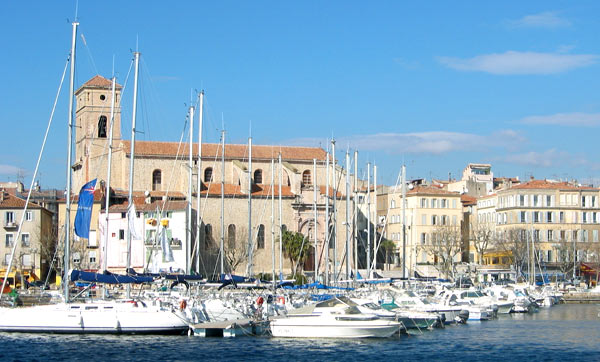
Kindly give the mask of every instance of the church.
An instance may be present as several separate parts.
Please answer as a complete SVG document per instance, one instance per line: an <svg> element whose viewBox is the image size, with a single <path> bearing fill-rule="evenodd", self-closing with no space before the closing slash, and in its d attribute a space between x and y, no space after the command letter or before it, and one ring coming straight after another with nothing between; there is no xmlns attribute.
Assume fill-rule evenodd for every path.
<svg viewBox="0 0 600 362"><path fill-rule="evenodd" d="M192 144L192 194L189 196L189 145L175 142L135 141L133 180L134 200L139 220L137 224L144 240L132 240L131 264L138 272L148 266L147 259L156 244L151 241L152 218L171 226L170 241L181 255L168 263L159 263L159 269L198 271L204 275L214 275L221 272L268 274L274 269L290 275L292 263L287 255L279 256L279 240L280 228L302 233L311 247L309 256L300 269L314 273L316 259L320 274L327 268L346 269L346 227L353 223L345 221L346 197L346 170L332 162L334 157L321 148L264 145L224 144L202 144L200 157L198 143ZM73 193L90 180L97 178L100 192L91 225L94 242L83 243L78 260L85 269L99 270L105 265L108 270L119 272L125 269L123 230L127 224L112 219L125 218L131 158L131 141L124 139L121 133L121 86L116 85L112 144L110 144L112 85L110 80L98 75L82 85L75 93L76 107L75 156L73 166ZM108 148L112 148L109 216L110 221L105 236L103 222L106 217L102 199L106 193L104 189L108 174ZM191 201L191 220L181 224L162 220L178 212L189 214ZM325 246L327 218L331 227L329 250ZM224 246L225 266L220 270L220 244ZM170 214L158 215L151 211L157 208L172 210ZM355 182L351 181L349 196L353 196ZM200 215L200 223L196 224L196 213ZM248 259L250 244L252 259ZM87 258L91 251L94 257Z"/></svg>

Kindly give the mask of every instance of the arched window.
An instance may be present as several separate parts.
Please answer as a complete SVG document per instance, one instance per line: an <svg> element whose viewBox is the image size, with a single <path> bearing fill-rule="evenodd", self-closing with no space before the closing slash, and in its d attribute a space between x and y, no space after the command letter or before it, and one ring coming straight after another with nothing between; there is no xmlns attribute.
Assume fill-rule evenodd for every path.
<svg viewBox="0 0 600 362"><path fill-rule="evenodd" d="M265 247L265 226L262 224L260 224L258 229L257 242L257 248L260 249L264 249Z"/></svg>
<svg viewBox="0 0 600 362"><path fill-rule="evenodd" d="M308 186L312 185L311 177L311 173L310 170L305 170L302 175L302 186Z"/></svg>
<svg viewBox="0 0 600 362"><path fill-rule="evenodd" d="M262 170L260 169L256 169L254 173L254 184L262 184Z"/></svg>
<svg viewBox="0 0 600 362"><path fill-rule="evenodd" d="M152 190L155 191L160 191L161 189L161 170L154 170L152 174Z"/></svg>
<svg viewBox="0 0 600 362"><path fill-rule="evenodd" d="M206 249L208 249L210 246L212 239L212 227L210 224L206 224L204 230L204 244Z"/></svg>
<svg viewBox="0 0 600 362"><path fill-rule="evenodd" d="M106 138L107 136L106 128L107 126L107 117L103 115L102 114L99 118L98 125L98 138Z"/></svg>
<svg viewBox="0 0 600 362"><path fill-rule="evenodd" d="M205 169L204 174L204 182L213 182L213 169L210 167L209 167Z"/></svg>
<svg viewBox="0 0 600 362"><path fill-rule="evenodd" d="M236 236L236 227L233 223L228 226L227 235L228 248L232 249L235 248Z"/></svg>

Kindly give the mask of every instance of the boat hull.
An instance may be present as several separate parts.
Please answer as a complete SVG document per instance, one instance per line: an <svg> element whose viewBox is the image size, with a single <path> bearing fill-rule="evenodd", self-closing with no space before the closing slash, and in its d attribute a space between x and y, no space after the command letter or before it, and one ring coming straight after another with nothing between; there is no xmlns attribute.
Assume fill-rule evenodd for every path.
<svg viewBox="0 0 600 362"><path fill-rule="evenodd" d="M400 327L400 323L389 321L379 321L375 324L370 321L358 321L323 323L314 323L306 321L297 321L295 317L290 319L281 319L272 321L270 328L273 337L317 338L387 338L399 332Z"/></svg>
<svg viewBox="0 0 600 362"><path fill-rule="evenodd" d="M90 334L96 333L105 334L179 334L187 331L189 327L186 321L178 316L173 312L157 307L135 306L135 304L127 305L109 304L62 304L15 308L0 308L0 331L18 332Z"/></svg>

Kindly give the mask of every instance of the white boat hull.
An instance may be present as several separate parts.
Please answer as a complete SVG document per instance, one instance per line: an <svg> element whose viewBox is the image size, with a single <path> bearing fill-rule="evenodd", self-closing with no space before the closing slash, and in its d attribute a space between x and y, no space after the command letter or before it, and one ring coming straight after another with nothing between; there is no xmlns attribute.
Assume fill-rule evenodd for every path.
<svg viewBox="0 0 600 362"><path fill-rule="evenodd" d="M173 312L159 307L138 305L131 303L107 303L88 303L43 305L30 307L14 308L0 308L0 331L55 333L94 333L117 334L148 334L181 333L189 328L188 323Z"/></svg>
<svg viewBox="0 0 600 362"><path fill-rule="evenodd" d="M391 336L398 332L400 327L399 323L391 321L379 320L374 323L371 321L337 321L330 323L315 324L306 320L302 321L304 318L290 318L288 319L276 319L271 322L271 332L274 337L320 338L386 338Z"/></svg>

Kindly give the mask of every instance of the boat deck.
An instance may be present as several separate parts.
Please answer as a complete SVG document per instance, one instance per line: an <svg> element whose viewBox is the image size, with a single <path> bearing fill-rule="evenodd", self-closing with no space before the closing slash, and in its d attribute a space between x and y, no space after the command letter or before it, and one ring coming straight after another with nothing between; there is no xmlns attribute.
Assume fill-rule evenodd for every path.
<svg viewBox="0 0 600 362"><path fill-rule="evenodd" d="M190 324L190 329L193 334L194 335L202 337L222 337L226 338L230 337L247 336L254 336L265 335L269 333L269 320L238 319L218 322L211 322L194 324Z"/></svg>

